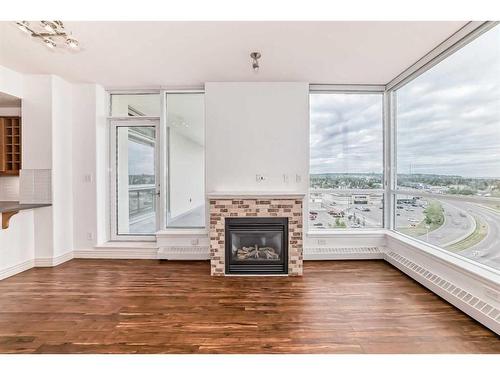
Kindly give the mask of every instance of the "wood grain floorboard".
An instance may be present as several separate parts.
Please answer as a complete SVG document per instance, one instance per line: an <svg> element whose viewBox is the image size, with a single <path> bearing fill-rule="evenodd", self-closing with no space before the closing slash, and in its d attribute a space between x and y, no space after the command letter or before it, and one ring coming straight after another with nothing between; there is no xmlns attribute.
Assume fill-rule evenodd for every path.
<svg viewBox="0 0 500 375"><path fill-rule="evenodd" d="M89 260L77 259L53 268L35 268L0 282L0 353L500 353L500 340L495 334L383 261L305 261L304 277L299 278L275 277L209 277L209 263L200 261L184 262L144 260Z"/></svg>

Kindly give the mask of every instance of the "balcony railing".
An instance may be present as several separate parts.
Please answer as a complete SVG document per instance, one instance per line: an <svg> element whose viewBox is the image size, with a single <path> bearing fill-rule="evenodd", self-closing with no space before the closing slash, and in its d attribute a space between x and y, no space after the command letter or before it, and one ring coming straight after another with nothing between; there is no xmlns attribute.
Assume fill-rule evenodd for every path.
<svg viewBox="0 0 500 375"><path fill-rule="evenodd" d="M152 215L156 211L155 203L155 199L156 189L154 184L141 184L139 185L129 185L129 217L131 222L139 220Z"/></svg>

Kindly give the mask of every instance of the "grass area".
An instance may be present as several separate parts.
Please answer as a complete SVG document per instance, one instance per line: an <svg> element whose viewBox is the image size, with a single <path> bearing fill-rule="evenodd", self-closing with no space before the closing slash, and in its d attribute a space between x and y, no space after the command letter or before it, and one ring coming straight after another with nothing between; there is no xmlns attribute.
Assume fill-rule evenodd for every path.
<svg viewBox="0 0 500 375"><path fill-rule="evenodd" d="M443 225L444 221L444 212L440 202L438 201L430 201L427 208L424 211L425 216L423 220L414 227L397 228L399 231L405 234L410 236L415 237L421 236L431 232Z"/></svg>
<svg viewBox="0 0 500 375"><path fill-rule="evenodd" d="M456 252L464 250L469 248L477 244L483 240L486 236L488 232L488 227L486 223L482 221L477 217L474 217L476 225L475 231L470 235L464 239L454 244L445 248L448 250Z"/></svg>

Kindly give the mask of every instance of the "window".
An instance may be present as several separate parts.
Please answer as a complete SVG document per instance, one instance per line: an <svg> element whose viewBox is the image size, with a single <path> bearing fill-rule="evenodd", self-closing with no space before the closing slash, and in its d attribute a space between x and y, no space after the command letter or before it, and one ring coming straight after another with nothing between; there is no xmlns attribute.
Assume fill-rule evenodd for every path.
<svg viewBox="0 0 500 375"><path fill-rule="evenodd" d="M156 117L160 116L160 94L111 94L111 107L110 112L112 117L132 117L149 116Z"/></svg>
<svg viewBox="0 0 500 375"><path fill-rule="evenodd" d="M171 93L164 92L141 94L110 94L111 115L110 121L111 131L112 166L112 200L111 227L112 239L153 239L156 232L165 228L200 228L205 226L205 167L204 96L203 92L179 92ZM164 95L165 111L161 110L161 95Z"/></svg>
<svg viewBox="0 0 500 375"><path fill-rule="evenodd" d="M397 190L395 197L395 230L410 236L500 270L500 27L494 27L409 83L396 91L397 151Z"/></svg>
<svg viewBox="0 0 500 375"><path fill-rule="evenodd" d="M117 235L137 235L152 234L156 232L156 196L156 126L125 125L119 122L115 128L116 140L116 203Z"/></svg>
<svg viewBox="0 0 500 375"><path fill-rule="evenodd" d="M314 230L356 228L380 228L383 224L383 117L382 93L311 93L310 98L310 171L309 213L309 228Z"/></svg>
<svg viewBox="0 0 500 375"><path fill-rule="evenodd" d="M205 227L205 190L204 165L205 161L204 104L204 93L167 93L166 98L167 114L168 150L167 158L168 168L168 183L167 214L166 219L167 227Z"/></svg>

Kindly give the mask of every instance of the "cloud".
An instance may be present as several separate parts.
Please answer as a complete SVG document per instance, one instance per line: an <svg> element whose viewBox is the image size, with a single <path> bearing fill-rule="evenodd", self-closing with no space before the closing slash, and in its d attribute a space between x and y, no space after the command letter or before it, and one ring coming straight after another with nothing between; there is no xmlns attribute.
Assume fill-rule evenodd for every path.
<svg viewBox="0 0 500 375"><path fill-rule="evenodd" d="M383 149L382 126L382 96L378 94L363 95L351 94L311 94L311 173L326 173L330 172L345 173L357 173L382 172L382 155Z"/></svg>
<svg viewBox="0 0 500 375"><path fill-rule="evenodd" d="M500 177L500 27L497 26L397 91L398 172L430 173L482 177ZM382 99L380 95L333 94L311 94L311 173L324 173L328 172L351 173L382 172L383 135L382 126Z"/></svg>
<svg viewBox="0 0 500 375"><path fill-rule="evenodd" d="M150 146L138 142L128 141L128 162L129 160L128 171L129 175L154 175L154 148Z"/></svg>

